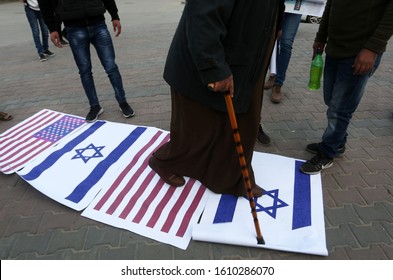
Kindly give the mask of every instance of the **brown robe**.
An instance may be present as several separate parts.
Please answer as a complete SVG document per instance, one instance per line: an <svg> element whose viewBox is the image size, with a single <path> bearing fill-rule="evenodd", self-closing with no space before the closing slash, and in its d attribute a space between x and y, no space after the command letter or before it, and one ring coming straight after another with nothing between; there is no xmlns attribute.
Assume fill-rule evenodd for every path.
<svg viewBox="0 0 393 280"><path fill-rule="evenodd" d="M212 109L197 102L172 89L172 111L170 131L170 141L159 148L154 155L161 167L175 174L195 178L215 193L223 193L237 195L244 195L245 185L228 114ZM262 106L264 79L269 61L269 57L265 59L260 77L253 91L251 106L247 112L236 115L242 146L248 169L251 185L255 186L254 172L251 165L254 148L260 122L260 115ZM224 99L223 93L213 93L211 94L221 94ZM274 40L270 44L272 50Z"/></svg>
<svg viewBox="0 0 393 280"><path fill-rule="evenodd" d="M171 87L172 107L172 115L170 131L170 140L155 152L156 164L161 169L177 175L191 177L198 180L214 192L239 195L245 194L245 185L223 94L209 91L207 85L233 75L235 91L234 103L241 142L248 169L251 186L255 187L254 173L251 164L261 113L264 81L277 32L275 24L280 24L283 8L283 0L224 0L196 0L187 2L169 51L164 72L164 78Z"/></svg>

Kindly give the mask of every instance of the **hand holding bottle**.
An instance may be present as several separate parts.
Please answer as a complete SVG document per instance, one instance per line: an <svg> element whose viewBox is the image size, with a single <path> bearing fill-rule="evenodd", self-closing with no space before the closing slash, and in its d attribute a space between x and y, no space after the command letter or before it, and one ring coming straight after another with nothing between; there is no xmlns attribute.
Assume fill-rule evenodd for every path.
<svg viewBox="0 0 393 280"><path fill-rule="evenodd" d="M308 89L312 90L316 90L320 88L320 81L322 76L323 68L324 64L322 56L322 52L324 45L318 45L318 43L314 43L313 47L317 47L316 51L314 48L314 50L313 59L311 64L310 71L310 81L309 79Z"/></svg>
<svg viewBox="0 0 393 280"><path fill-rule="evenodd" d="M314 59L318 51L322 54L321 55L323 54L325 46L325 43L319 42L314 42L313 47L313 54L312 59Z"/></svg>

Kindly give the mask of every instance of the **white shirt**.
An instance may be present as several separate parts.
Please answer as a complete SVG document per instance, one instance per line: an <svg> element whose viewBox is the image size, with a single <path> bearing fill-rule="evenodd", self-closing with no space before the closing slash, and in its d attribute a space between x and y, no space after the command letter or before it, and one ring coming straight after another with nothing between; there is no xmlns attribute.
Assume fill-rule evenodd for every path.
<svg viewBox="0 0 393 280"><path fill-rule="evenodd" d="M26 0L29 7L34 10L39 11L40 11L39 5L37 0Z"/></svg>

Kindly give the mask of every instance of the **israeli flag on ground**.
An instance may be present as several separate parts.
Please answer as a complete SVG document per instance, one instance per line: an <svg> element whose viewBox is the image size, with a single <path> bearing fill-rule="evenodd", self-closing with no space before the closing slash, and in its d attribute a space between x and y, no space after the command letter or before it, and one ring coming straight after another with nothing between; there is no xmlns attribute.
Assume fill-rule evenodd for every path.
<svg viewBox="0 0 393 280"><path fill-rule="evenodd" d="M196 223L203 210L209 191L195 179L187 178L185 186L178 188L170 186L163 181L148 165L148 160L154 151L169 140L169 132L152 127L139 126L101 121L87 125L71 135L62 139L58 144L48 149L26 165L24 169L18 172L21 177L38 190L56 201L76 210L85 210L81 215L114 226L132 231L147 237L176 246L182 249L186 249L191 239L192 225Z"/></svg>
<svg viewBox="0 0 393 280"><path fill-rule="evenodd" d="M53 199L75 210L81 210L87 207L100 190L105 186L110 185L117 179L124 167L134 159L136 152L130 152L131 147L137 151L159 132L159 129L140 126L135 126L102 121L98 121L86 126L70 136L63 139L55 146L43 152L34 160L29 162L18 174L31 185ZM151 152L154 147L148 147L147 153Z"/></svg>
<svg viewBox="0 0 393 280"><path fill-rule="evenodd" d="M80 125L70 133L64 134L53 144L27 163L17 174L38 190L60 203L79 211L85 209L82 215L89 218L132 231L147 237L185 249L191 239L203 241L264 248L319 255L327 255L324 220L321 179L320 175L309 176L299 172L301 161L281 156L255 152L252 163L257 183L266 190L266 194L255 201L261 231L266 245L257 245L256 233L248 199L229 195L218 195L211 192L199 182L187 177L185 186L178 188L167 185L148 165L148 159L156 149L169 140L169 132L152 127L139 126L102 121L92 123Z"/></svg>
<svg viewBox="0 0 393 280"><path fill-rule="evenodd" d="M307 175L300 172L298 167L304 162L294 159L270 154L255 152L252 163L257 183L266 190L266 194L261 197L255 199L259 223L265 245L257 244L256 232L249 202L245 197L237 197L230 195L221 195L213 194L209 196L206 206L199 224L194 226L192 235L195 240L263 248L319 255L327 255L323 207L322 188L320 175Z"/></svg>

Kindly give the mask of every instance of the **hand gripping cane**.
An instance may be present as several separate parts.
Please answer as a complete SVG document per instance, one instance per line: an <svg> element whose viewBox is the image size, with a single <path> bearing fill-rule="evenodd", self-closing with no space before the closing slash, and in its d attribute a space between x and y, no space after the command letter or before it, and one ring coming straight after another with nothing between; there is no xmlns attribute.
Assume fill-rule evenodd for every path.
<svg viewBox="0 0 393 280"><path fill-rule="evenodd" d="M225 100L228 111L229 116L237 151L242 171L242 175L245 182L245 187L247 191L250 205L252 214L254 220L254 224L257 236L257 244L265 244L260 228L257 214L256 207L253 195L247 167L246 160L243 153L243 148L241 143L240 134L238 130L238 127L234 109L231 97L228 92L225 92ZM214 89L214 85L209 84L209 88Z"/></svg>

